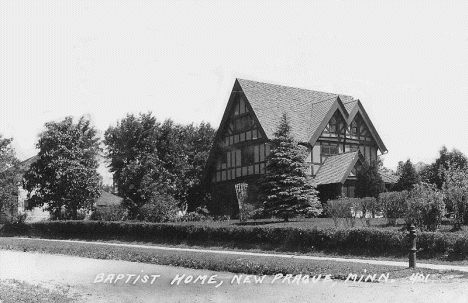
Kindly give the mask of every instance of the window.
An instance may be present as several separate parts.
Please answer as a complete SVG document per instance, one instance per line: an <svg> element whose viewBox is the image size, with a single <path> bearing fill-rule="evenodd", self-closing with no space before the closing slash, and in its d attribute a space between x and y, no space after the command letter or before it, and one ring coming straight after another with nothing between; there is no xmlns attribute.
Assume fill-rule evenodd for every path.
<svg viewBox="0 0 468 303"><path fill-rule="evenodd" d="M337 131L337 122L335 117L332 117L329 123L329 132L332 133L336 133Z"/></svg>
<svg viewBox="0 0 468 303"><path fill-rule="evenodd" d="M357 136L358 132L358 126L356 121L352 121L351 126L351 135L353 136Z"/></svg>
<svg viewBox="0 0 468 303"><path fill-rule="evenodd" d="M322 145L321 148L321 154L322 156L326 156L337 155L339 153L338 146L334 145Z"/></svg>
<svg viewBox="0 0 468 303"><path fill-rule="evenodd" d="M242 150L242 166L252 165L254 162L254 146L244 146Z"/></svg>
<svg viewBox="0 0 468 303"><path fill-rule="evenodd" d="M252 128L253 124L253 121L250 115L246 115L234 120L233 123L233 128L234 132L240 132L245 131Z"/></svg>

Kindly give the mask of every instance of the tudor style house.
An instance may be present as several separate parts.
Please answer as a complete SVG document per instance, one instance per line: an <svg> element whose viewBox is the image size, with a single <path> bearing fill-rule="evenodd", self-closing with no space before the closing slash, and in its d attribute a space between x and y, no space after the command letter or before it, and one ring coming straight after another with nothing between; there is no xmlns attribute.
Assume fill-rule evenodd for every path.
<svg viewBox="0 0 468 303"><path fill-rule="evenodd" d="M207 176L210 180L210 188L213 199L212 212L223 214L235 214L238 210L234 184L245 182L249 184L249 195L255 195L256 191L255 183L263 173L270 150L269 142L277 128L284 112L287 116L293 137L308 148L308 156L306 160L309 174L314 178L322 200L333 198L340 195L354 197L355 171L364 161L377 160L378 155L388 152L386 148L360 101L349 96L270 84L241 79L236 79L231 93L207 163Z"/></svg>

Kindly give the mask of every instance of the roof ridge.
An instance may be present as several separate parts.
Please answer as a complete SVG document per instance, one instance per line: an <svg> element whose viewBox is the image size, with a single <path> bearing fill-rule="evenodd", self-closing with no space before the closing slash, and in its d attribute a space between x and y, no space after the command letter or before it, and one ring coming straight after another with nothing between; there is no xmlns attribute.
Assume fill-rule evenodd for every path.
<svg viewBox="0 0 468 303"><path fill-rule="evenodd" d="M339 95L336 95L336 96L328 98L328 99L321 100L313 103L310 104L313 105L328 101L334 99L338 98Z"/></svg>
<svg viewBox="0 0 468 303"><path fill-rule="evenodd" d="M240 80L245 81L252 82L269 85L274 86L282 87L285 88L289 88L299 90L303 90L321 93L330 94L339 96L340 95L349 97L353 97L352 96L344 94L327 92L323 91L316 90L307 88L297 87L286 85L275 84L271 83L263 82L252 80L240 78L236 78L236 80Z"/></svg>

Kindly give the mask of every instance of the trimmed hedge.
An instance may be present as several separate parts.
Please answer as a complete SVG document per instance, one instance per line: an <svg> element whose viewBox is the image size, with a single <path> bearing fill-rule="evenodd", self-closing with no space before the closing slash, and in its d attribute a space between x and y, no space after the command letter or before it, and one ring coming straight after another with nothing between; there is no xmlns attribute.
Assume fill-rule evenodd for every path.
<svg viewBox="0 0 468 303"><path fill-rule="evenodd" d="M252 246L258 248L264 248L283 251L322 251L352 254L385 255L395 255L402 256L407 254L408 244L407 232L374 228L358 228L346 229L324 228L271 227L265 226L216 226L193 224L161 223L114 222L100 221L44 221L32 223L4 225L2 235L28 236L50 238L68 238L91 240L126 240L165 243L200 243L221 245L235 247ZM432 256L449 256L459 258L465 258L468 254L468 234L458 233L420 232L418 236L418 248L423 255Z"/></svg>

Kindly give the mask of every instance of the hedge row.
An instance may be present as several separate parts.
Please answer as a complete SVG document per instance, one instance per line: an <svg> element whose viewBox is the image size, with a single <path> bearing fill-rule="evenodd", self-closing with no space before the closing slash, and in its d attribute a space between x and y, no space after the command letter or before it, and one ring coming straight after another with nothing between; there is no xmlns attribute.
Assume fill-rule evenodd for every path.
<svg viewBox="0 0 468 303"><path fill-rule="evenodd" d="M183 243L207 243L219 245L229 245L235 247L241 247L246 245L283 251L322 251L353 254L386 255L403 255L407 253L408 243L407 232L374 228L358 228L346 229L324 228L271 227L261 226L218 226L171 223L145 223L123 222L89 221L44 221L32 223L5 225L3 229L3 235L18 235L49 238L69 238L91 240L105 240L114 239L150 242ZM442 255L447 255L459 258L468 256L468 235L459 233L421 232L418 236L418 249L427 256Z"/></svg>

